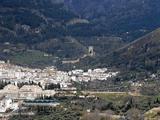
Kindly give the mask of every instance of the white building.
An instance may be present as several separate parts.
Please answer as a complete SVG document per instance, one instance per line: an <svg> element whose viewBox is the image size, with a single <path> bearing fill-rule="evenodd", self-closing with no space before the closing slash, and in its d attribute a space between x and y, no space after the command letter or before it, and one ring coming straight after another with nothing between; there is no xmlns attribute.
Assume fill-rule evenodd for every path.
<svg viewBox="0 0 160 120"><path fill-rule="evenodd" d="M18 104L19 103L14 103L12 99L7 97L3 98L0 102L0 113L3 113L7 111L7 110L11 110L14 111L19 109Z"/></svg>

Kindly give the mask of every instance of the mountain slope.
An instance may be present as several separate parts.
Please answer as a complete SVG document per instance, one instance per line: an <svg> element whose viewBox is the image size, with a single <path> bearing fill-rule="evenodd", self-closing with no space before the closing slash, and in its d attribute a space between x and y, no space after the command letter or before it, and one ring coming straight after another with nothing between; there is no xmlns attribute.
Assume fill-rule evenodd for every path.
<svg viewBox="0 0 160 120"><path fill-rule="evenodd" d="M101 30L102 34L106 34L122 37L126 40L134 40L139 37L143 36L143 35L152 31L160 26L160 18L159 13L160 15L160 10L159 6L160 2L159 0L112 0L100 0L102 1L96 0L65 0L66 5L74 12L79 14L82 18L85 18L93 22L97 25L95 28Z"/></svg>
<svg viewBox="0 0 160 120"><path fill-rule="evenodd" d="M51 0L1 0L0 9L0 59L10 59L11 62L18 63L19 56L33 56L38 50L38 55L32 64L36 64L36 62L43 62L43 60L38 60L44 56L50 56L44 60L44 63L52 63L56 59L60 65L63 60L73 60L84 57L88 52L88 47L93 45L96 54L93 58L89 57L85 57L82 61L79 66L84 67L83 63L98 66L114 66L122 68L152 70L159 68L159 29L139 39L120 49L124 44L123 40L132 40L145 34L160 26L160 9L159 7L160 1L158 0L153 1L149 0L103 0L100 2L97 0ZM21 59L26 61L26 57ZM19 63L26 64L23 61Z"/></svg>
<svg viewBox="0 0 160 120"><path fill-rule="evenodd" d="M117 37L113 37L114 42L110 44L112 37L107 37L101 38L101 30L95 28L96 24L86 19L81 19L78 14L73 12L64 5L63 0L1 0L0 7L0 59L9 60L13 63L24 65L34 66L43 64L56 65L55 60L59 63L64 60L74 60L86 55L88 52L88 46L94 46L95 48L96 55L101 54L101 47L103 46L103 51L108 52L116 49L114 48L120 47L124 44L122 40ZM97 41L99 38L101 42ZM105 48L103 44L107 47Z"/></svg>
<svg viewBox="0 0 160 120"><path fill-rule="evenodd" d="M16 42L31 44L38 42L43 41L46 39L58 36L62 36L65 34L64 23L74 18L76 18L76 15L71 12L67 11L61 3L55 3L50 0L26 0L28 1L20 0L1 0L0 9L1 9L0 14L0 27L1 33L0 38L0 42L6 42L18 43Z"/></svg>
<svg viewBox="0 0 160 120"><path fill-rule="evenodd" d="M153 71L157 71L159 68L160 70L160 28L140 38L125 46L117 50L108 56L102 57L101 59L102 63L109 64L109 62L111 66L115 66L121 68L126 68L130 70L142 70Z"/></svg>
<svg viewBox="0 0 160 120"><path fill-rule="evenodd" d="M77 64L74 65L77 67L89 68L94 67L110 67L118 69L120 69L122 73L127 71L128 73L133 72L145 73L150 72L156 72L160 70L160 27L152 32L144 36L137 39L132 42L127 44L122 47L119 46L117 49L115 48L109 52L100 52L104 54L101 54L93 58L88 57L84 59L80 59L82 60Z"/></svg>

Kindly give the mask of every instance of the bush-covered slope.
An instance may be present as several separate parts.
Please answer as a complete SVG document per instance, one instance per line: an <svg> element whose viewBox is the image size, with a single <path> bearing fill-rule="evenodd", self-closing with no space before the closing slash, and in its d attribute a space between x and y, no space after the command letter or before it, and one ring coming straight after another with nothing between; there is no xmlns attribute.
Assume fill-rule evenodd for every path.
<svg viewBox="0 0 160 120"><path fill-rule="evenodd" d="M76 15L66 10L62 3L55 3L50 0L22 0L1 0L0 7L0 27L1 33L0 38L0 42L6 42L19 43L17 42L31 44L42 41L46 40L53 37L62 36L67 33L66 32L64 26L66 22L74 18L76 18Z"/></svg>
<svg viewBox="0 0 160 120"><path fill-rule="evenodd" d="M117 50L111 54L107 56L101 58L100 61L105 64L109 64L109 62L111 66L116 66L122 68L126 68L130 70L143 70L152 71L156 71L160 69L160 29L158 29L140 38L125 46Z"/></svg>
<svg viewBox="0 0 160 120"><path fill-rule="evenodd" d="M109 52L113 50L117 47L123 46L122 40L118 38L113 38L115 45L109 43L112 41L112 37L108 38L102 39L101 34L103 30L95 29L97 23L91 21L86 19L81 19L77 13L75 13L69 9L64 5L63 0L5 0L1 0L0 7L0 47L1 45L0 52L0 59L10 59L12 63L17 63L26 65L30 65L35 64L39 65L39 62L44 64L48 63L52 64L52 61L58 60L58 62L64 59L76 59L81 57L88 53L88 46L94 46L96 51L95 51L98 56L102 51ZM41 59L46 52L53 56L51 58ZM41 53L40 57L35 57L33 56L36 52L37 49ZM25 56L32 57L27 63ZM28 53L28 48L33 50ZM99 42L97 41L98 37L101 41ZM107 45L108 46L113 49L108 49ZM21 55L23 57L18 57ZM92 36L96 36L95 38ZM34 63L30 61L34 61Z"/></svg>
<svg viewBox="0 0 160 120"><path fill-rule="evenodd" d="M149 32L159 27L160 25L160 6L159 8L160 1L158 0L107 0L65 0L67 6L76 13L78 13L82 18L86 18L90 20L96 24L96 25L95 29L99 29L100 32L101 30L101 34L107 34L122 37L126 40L134 40L139 37L140 37Z"/></svg>

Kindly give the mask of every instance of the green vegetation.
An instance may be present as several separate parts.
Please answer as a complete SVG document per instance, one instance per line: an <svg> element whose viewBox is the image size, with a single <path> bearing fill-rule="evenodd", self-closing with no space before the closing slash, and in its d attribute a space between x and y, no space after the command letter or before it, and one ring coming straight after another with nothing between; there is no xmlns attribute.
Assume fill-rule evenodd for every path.
<svg viewBox="0 0 160 120"><path fill-rule="evenodd" d="M14 116L9 120L22 120L22 118L28 120L76 120L80 120L81 117L82 119L83 120L90 120L92 117L92 120L104 120L110 118L110 120L120 120L120 118L123 118L131 120L141 120L145 118L148 120L151 120L148 118L156 118L159 114L159 108L157 108L160 104L160 96L146 96L142 95L138 96L134 96L126 93L96 93L94 94L98 97L96 98L79 98L75 96L76 97L56 97L60 102L61 100L61 106L55 107L57 108L35 106L31 108L27 109L34 111L36 114L33 116L24 116L22 115ZM153 113L149 111L154 111L154 113ZM46 98L49 99L53 99L51 98Z"/></svg>
<svg viewBox="0 0 160 120"><path fill-rule="evenodd" d="M143 71L145 70L148 71L156 72L159 68L159 64L158 60L159 52L156 51L159 51L160 39L159 41L160 35L160 29L158 29L145 36L136 40L136 41L131 43L119 50L115 52L113 56L111 57L113 58L116 65L122 67L122 66L130 70Z"/></svg>
<svg viewBox="0 0 160 120"><path fill-rule="evenodd" d="M153 96L141 95L137 95L137 97L135 93L135 96L133 93L133 95L126 93L96 93L95 95L102 99L103 99L108 102L112 102L116 107L121 106L122 106L128 102L128 103L132 104L131 107L133 107L137 108L141 110L146 110L157 106L160 102L159 100L160 100L159 94L158 96Z"/></svg>
<svg viewBox="0 0 160 120"><path fill-rule="evenodd" d="M39 113L35 116L29 116L31 117L27 116L15 116L10 119L11 120L79 120L79 119L81 115L80 113L69 109L67 110L65 110L61 108L56 108L56 110L54 110L48 114L44 113L48 111L44 111Z"/></svg>
<svg viewBox="0 0 160 120"><path fill-rule="evenodd" d="M53 64L53 61L56 60L54 57L47 54L43 52L32 50L31 51L19 52L11 54L13 55L9 57L11 58L9 58L11 62L16 64L30 66L35 66L33 65L37 66L40 65L42 68L43 64L44 66L48 64L49 66L49 64Z"/></svg>
<svg viewBox="0 0 160 120"><path fill-rule="evenodd" d="M123 104L123 102L129 98L131 96L127 93L96 93L98 94L94 94L97 96L102 99L103 99L108 102L113 102L114 105L118 104L120 104L118 105Z"/></svg>

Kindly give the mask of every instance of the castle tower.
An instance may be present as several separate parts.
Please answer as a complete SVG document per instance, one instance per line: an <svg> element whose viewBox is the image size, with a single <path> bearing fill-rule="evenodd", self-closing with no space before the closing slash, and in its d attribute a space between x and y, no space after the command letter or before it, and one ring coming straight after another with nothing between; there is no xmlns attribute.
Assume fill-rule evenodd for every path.
<svg viewBox="0 0 160 120"><path fill-rule="evenodd" d="M89 46L88 49L88 55L92 57L93 56L95 55L94 48L93 46Z"/></svg>

